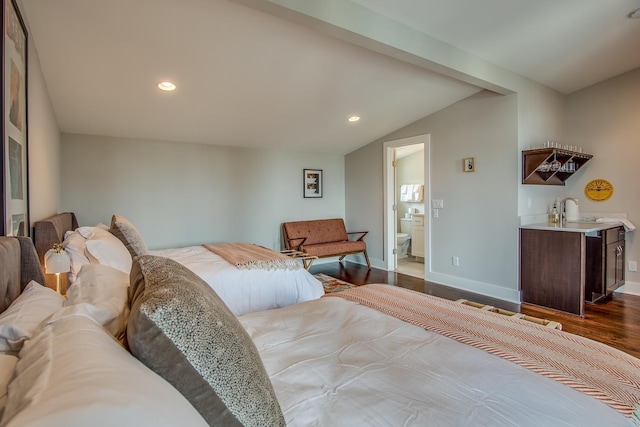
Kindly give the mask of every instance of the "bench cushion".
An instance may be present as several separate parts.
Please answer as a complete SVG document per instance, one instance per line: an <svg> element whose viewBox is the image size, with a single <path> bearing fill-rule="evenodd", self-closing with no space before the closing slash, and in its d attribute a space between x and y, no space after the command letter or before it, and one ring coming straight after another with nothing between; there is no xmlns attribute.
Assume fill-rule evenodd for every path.
<svg viewBox="0 0 640 427"><path fill-rule="evenodd" d="M348 236L343 219L339 218L329 219L304 221L288 222L282 224L285 231L285 235L288 239L303 238L308 238L304 243L305 248L311 245L324 243L341 242L348 240ZM292 245L298 245L300 242L293 241Z"/></svg>
<svg viewBox="0 0 640 427"><path fill-rule="evenodd" d="M311 245L303 245L301 248L302 251L310 255L314 255L319 257L323 257L362 252L366 250L366 243L363 241L345 241L343 242L337 242L323 243Z"/></svg>

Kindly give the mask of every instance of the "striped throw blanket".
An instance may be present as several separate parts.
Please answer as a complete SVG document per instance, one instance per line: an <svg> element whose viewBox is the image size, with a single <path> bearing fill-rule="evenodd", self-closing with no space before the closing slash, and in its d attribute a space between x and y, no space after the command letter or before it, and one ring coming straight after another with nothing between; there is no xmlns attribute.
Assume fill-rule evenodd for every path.
<svg viewBox="0 0 640 427"><path fill-rule="evenodd" d="M421 327L433 331L501 357L581 391L602 401L631 419L634 425L640 426L640 360L619 350L586 338L495 313L480 310L450 301L413 291L388 285L376 284L324 295L326 297L340 297L357 302Z"/></svg>
<svg viewBox="0 0 640 427"><path fill-rule="evenodd" d="M245 243L223 243L219 244L204 244L203 246L239 269L285 270L297 270L302 268L301 264L294 259L264 247L255 244Z"/></svg>

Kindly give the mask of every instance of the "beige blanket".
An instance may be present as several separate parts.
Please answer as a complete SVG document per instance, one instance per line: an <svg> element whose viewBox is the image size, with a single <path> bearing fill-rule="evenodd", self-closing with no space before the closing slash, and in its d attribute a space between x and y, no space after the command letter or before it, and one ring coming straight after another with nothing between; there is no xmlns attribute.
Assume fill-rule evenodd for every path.
<svg viewBox="0 0 640 427"><path fill-rule="evenodd" d="M220 244L204 244L203 246L212 252L218 255L234 266L240 269L284 270L296 270L302 268L301 264L294 259L264 247L248 243L224 243Z"/></svg>
<svg viewBox="0 0 640 427"><path fill-rule="evenodd" d="M425 294L388 285L366 285L337 293L328 294L324 297L342 297L365 305L427 329L481 349L511 361L595 397L630 418L635 425L640 425L640 360L619 350L589 339L529 322L474 308Z"/></svg>

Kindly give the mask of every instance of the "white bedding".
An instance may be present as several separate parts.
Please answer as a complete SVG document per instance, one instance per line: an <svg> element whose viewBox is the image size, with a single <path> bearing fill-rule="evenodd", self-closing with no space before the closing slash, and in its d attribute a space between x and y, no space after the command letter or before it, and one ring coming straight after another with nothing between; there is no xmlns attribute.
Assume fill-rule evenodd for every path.
<svg viewBox="0 0 640 427"><path fill-rule="evenodd" d="M283 307L293 304L319 298L325 293L321 282L303 268L296 270L263 270L257 269L243 270L236 268L219 256L213 253L201 245L150 251L149 254L170 258L192 270L212 287L236 316L251 312ZM63 246L71 261L70 281L72 285L82 266L90 264L108 265L129 275L131 267L131 255L125 245L102 224L94 226L85 226L66 232Z"/></svg>
<svg viewBox="0 0 640 427"><path fill-rule="evenodd" d="M247 314L239 318L258 348L279 400L288 426L493 426L630 426L630 420L600 401L574 389L501 358L353 302L340 298L323 298L276 310Z"/></svg>
<svg viewBox="0 0 640 427"><path fill-rule="evenodd" d="M252 269L244 270L236 268L220 257L202 246L190 246L181 248L174 248L150 251L150 254L170 258L189 268L209 284L216 292L234 314L239 315L257 311L283 307L293 304L319 298L324 294L324 289L320 281L303 268L296 270L268 270Z"/></svg>

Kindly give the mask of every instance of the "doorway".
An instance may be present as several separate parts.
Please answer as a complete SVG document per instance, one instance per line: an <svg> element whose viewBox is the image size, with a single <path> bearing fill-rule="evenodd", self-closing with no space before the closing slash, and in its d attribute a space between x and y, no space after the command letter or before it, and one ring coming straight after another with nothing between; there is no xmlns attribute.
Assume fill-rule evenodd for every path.
<svg viewBox="0 0 640 427"><path fill-rule="evenodd" d="M388 271L396 271L416 277L425 278L430 259L430 206L429 202L430 198L430 138L429 134L385 142L384 146L384 169L385 183L384 187L385 225L385 255ZM406 224L411 224L408 233L402 233L401 224L406 228Z"/></svg>

